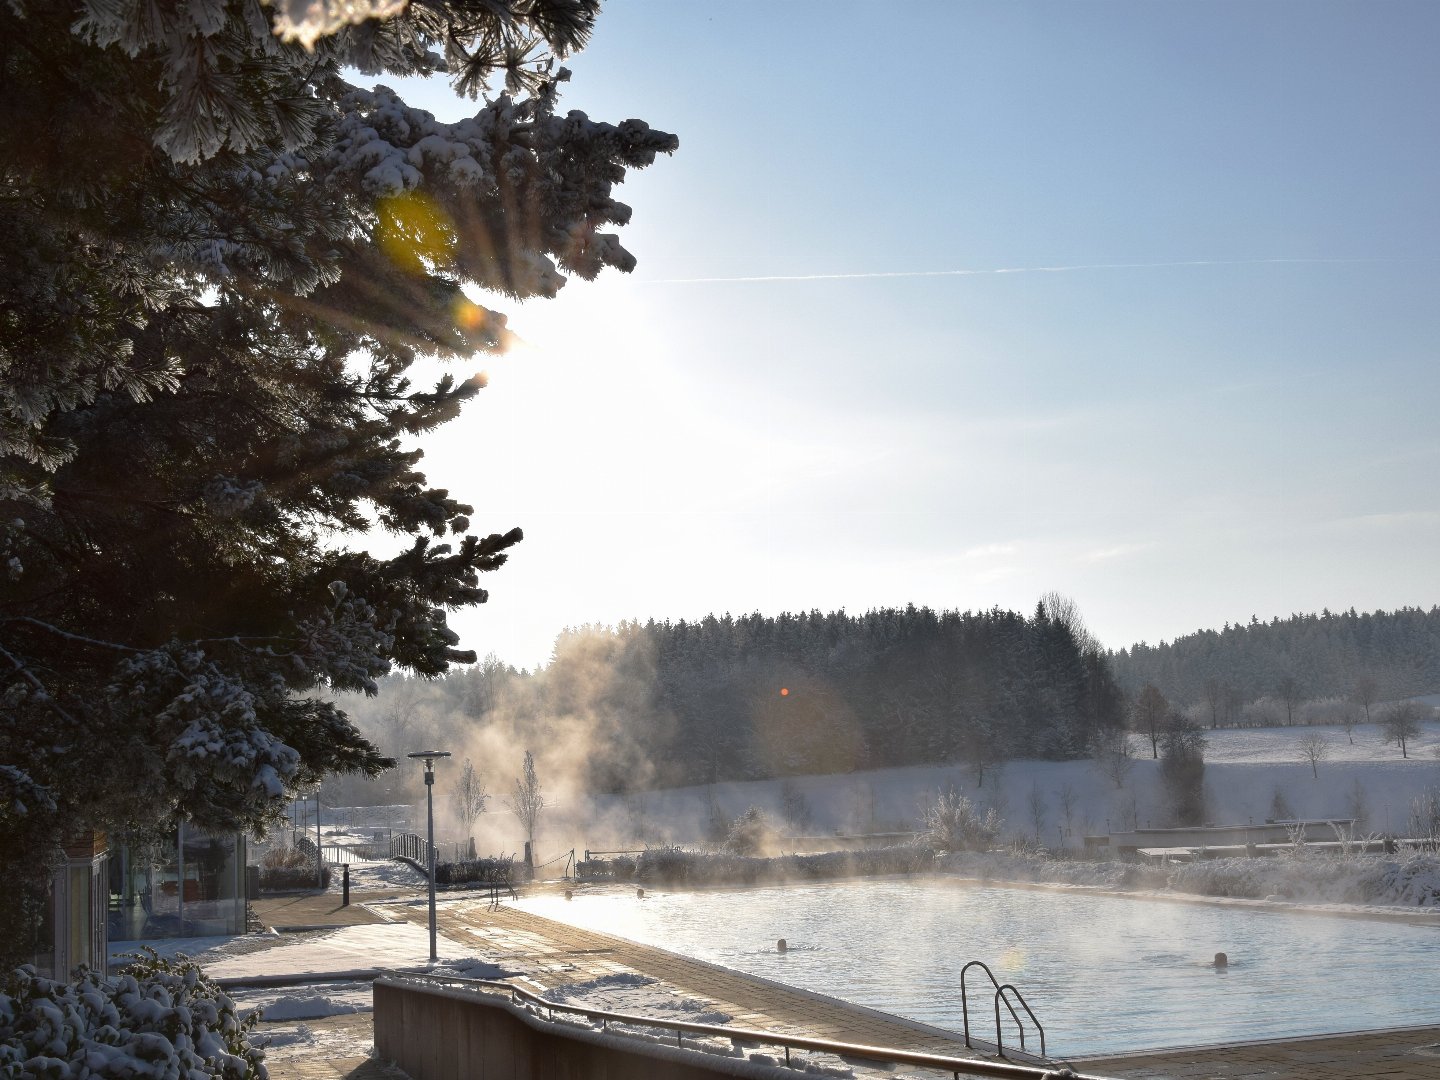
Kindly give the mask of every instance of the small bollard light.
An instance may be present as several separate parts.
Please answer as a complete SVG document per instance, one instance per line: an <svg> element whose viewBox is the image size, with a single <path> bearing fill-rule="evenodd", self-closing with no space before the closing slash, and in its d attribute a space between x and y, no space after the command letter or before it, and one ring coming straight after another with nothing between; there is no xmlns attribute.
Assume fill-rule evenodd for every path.
<svg viewBox="0 0 1440 1080"><path fill-rule="evenodd" d="M350 901L349 895L350 889L349 864L347 863L341 865L342 873L342 906L348 906Z"/></svg>

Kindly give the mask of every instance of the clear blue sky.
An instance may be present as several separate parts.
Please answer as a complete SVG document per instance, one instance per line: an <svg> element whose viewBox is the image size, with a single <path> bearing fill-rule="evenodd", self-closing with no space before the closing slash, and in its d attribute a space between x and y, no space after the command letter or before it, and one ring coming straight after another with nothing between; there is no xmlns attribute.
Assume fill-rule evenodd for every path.
<svg viewBox="0 0 1440 1080"><path fill-rule="evenodd" d="M1440 3L1297 0L900 2L610 0L563 103L610 122L636 116L679 135L682 149L618 191L636 212L622 239L641 261L636 274L569 284L559 300L508 308L528 348L490 364L492 384L464 416L427 443L430 475L476 505L477 527L527 531L509 566L490 577L491 604L454 618L467 646L527 666L542 661L561 626L635 618L914 604L1030 609L1047 589L1074 596L1100 640L1113 647L1289 612L1440 603L1436 346L1440 340ZM443 86L406 95L449 119L465 110Z"/></svg>

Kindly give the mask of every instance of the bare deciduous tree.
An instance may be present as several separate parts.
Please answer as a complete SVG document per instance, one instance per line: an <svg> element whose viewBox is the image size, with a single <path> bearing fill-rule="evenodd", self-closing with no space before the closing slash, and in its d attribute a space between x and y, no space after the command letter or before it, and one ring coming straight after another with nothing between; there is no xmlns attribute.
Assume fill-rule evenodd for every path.
<svg viewBox="0 0 1440 1080"><path fill-rule="evenodd" d="M1067 782L1057 791L1057 796L1065 824L1065 837L1068 838L1072 834L1074 814L1078 804L1078 794L1072 784Z"/></svg>
<svg viewBox="0 0 1440 1080"><path fill-rule="evenodd" d="M1408 743L1419 735L1422 729L1421 723L1426 711L1415 701L1402 701L1394 704L1387 709L1380 721L1383 740L1386 744L1396 743L1402 751L1402 757L1408 758Z"/></svg>
<svg viewBox="0 0 1440 1080"><path fill-rule="evenodd" d="M1286 711L1286 726L1293 726L1295 711L1303 696L1303 690L1299 681L1293 675L1287 674L1279 680L1277 688L1280 697L1284 704Z"/></svg>
<svg viewBox="0 0 1440 1080"><path fill-rule="evenodd" d="M1099 641L1088 628L1075 600L1052 590L1044 594L1040 600L1040 605L1051 620L1066 627L1082 652L1095 652L1101 649Z"/></svg>
<svg viewBox="0 0 1440 1080"><path fill-rule="evenodd" d="M1148 736L1152 745L1152 758L1159 759L1159 738L1169 712L1169 703L1159 689L1148 682L1141 690L1134 704L1133 715L1135 730Z"/></svg>
<svg viewBox="0 0 1440 1080"><path fill-rule="evenodd" d="M1092 747L1092 756L1098 769L1120 789L1124 787L1127 779L1134 765L1130 752L1129 742L1125 732L1117 730L1108 730L1098 734Z"/></svg>
<svg viewBox="0 0 1440 1080"><path fill-rule="evenodd" d="M1304 736L1300 742L1301 758L1312 766L1312 777L1318 779L1318 763L1326 759L1330 751L1330 744L1321 734L1312 732Z"/></svg>
<svg viewBox="0 0 1440 1080"><path fill-rule="evenodd" d="M466 758L459 776L450 794L451 806L464 836L470 838L476 820L484 813L489 796L478 776L470 759Z"/></svg>
<svg viewBox="0 0 1440 1080"><path fill-rule="evenodd" d="M1047 814L1049 809L1049 805L1038 783L1033 783L1027 797L1027 807L1037 846L1041 841L1041 835Z"/></svg>
<svg viewBox="0 0 1440 1080"><path fill-rule="evenodd" d="M1353 701L1363 709L1367 723L1371 722L1370 708L1377 700L1379 689L1377 679L1367 675L1357 679L1353 695Z"/></svg>
<svg viewBox="0 0 1440 1080"><path fill-rule="evenodd" d="M540 814L544 807L545 803L535 769L533 754L527 749L524 755L522 775L516 779L513 799L507 801L507 807L517 817L525 831L533 859L534 837Z"/></svg>
<svg viewBox="0 0 1440 1080"><path fill-rule="evenodd" d="M1225 698L1225 687L1219 678L1212 676L1204 680L1203 688L1206 702L1210 710L1211 716L1211 729L1217 728L1219 723L1219 714Z"/></svg>

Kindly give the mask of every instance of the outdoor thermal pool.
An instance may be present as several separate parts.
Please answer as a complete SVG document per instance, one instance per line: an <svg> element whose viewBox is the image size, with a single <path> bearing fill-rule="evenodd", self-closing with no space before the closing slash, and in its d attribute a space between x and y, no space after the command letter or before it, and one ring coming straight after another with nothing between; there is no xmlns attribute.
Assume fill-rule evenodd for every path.
<svg viewBox="0 0 1440 1080"><path fill-rule="evenodd" d="M646 892L641 900L633 887L526 898L516 906L543 916L626 938L960 1032L959 969L972 958L988 962L999 981L1016 984L1045 1028L1050 1055L1065 1056L1440 1023L1440 926L1274 913L1250 908L1153 901L1055 891L975 887L942 879L887 879L728 891ZM994 1040L993 993L978 968L969 975L972 1034ZM1218 974L1211 961L1219 951L1229 954L1229 970ZM779 938L787 939L788 952L775 950ZM1004 1032L1007 1045L1015 1039L1013 1025Z"/></svg>

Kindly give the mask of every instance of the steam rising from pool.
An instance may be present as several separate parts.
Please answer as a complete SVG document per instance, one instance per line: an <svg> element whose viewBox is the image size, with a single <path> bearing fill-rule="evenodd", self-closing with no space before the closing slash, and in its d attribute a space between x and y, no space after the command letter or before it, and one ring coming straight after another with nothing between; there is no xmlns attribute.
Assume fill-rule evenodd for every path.
<svg viewBox="0 0 1440 1080"><path fill-rule="evenodd" d="M723 892L655 893L638 900L633 889L525 900L520 906L541 915L635 940L959 1032L962 1026L959 978L961 965L974 958L987 962L1001 982L1014 982L1045 1026L1050 1054L1065 1056L1437 1023L1440 1013L1440 928L1057 892L968 887L940 880L886 880ZM993 997L970 982L971 1033L994 1040ZM1215 953L1228 953L1229 970L1216 971ZM780 953L774 943L783 936L789 947Z"/></svg>

